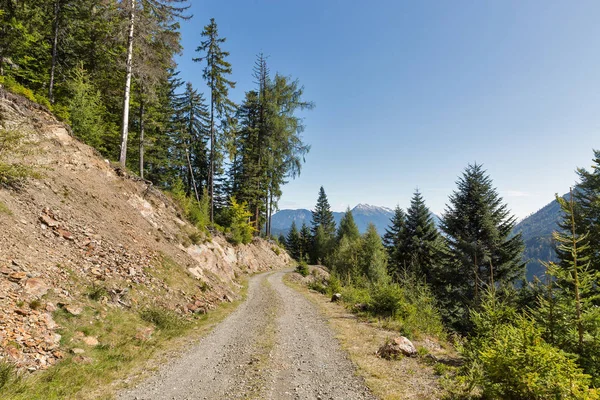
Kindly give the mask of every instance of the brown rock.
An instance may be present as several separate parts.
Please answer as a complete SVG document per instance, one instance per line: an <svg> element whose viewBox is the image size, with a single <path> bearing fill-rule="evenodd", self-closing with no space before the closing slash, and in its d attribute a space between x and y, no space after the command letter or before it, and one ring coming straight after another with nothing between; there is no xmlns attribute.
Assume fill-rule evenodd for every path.
<svg viewBox="0 0 600 400"><path fill-rule="evenodd" d="M27 274L24 272L13 272L9 274L9 280L16 282L18 282L22 280L27 278Z"/></svg>
<svg viewBox="0 0 600 400"><path fill-rule="evenodd" d="M40 297L44 295L49 291L49 287L42 279L36 278L31 278L26 280L23 286L27 294L37 297Z"/></svg>
<svg viewBox="0 0 600 400"><path fill-rule="evenodd" d="M75 348L71 349L71 351L73 354L81 355L79 354L84 354L85 352L85 350L80 348Z"/></svg>
<svg viewBox="0 0 600 400"><path fill-rule="evenodd" d="M0 273L5 274L3 275L8 275L12 272L13 272L12 270L4 266L2 267L0 267Z"/></svg>
<svg viewBox="0 0 600 400"><path fill-rule="evenodd" d="M15 313L19 315L25 316L29 315L29 312L27 310L18 308L14 310Z"/></svg>
<svg viewBox="0 0 600 400"><path fill-rule="evenodd" d="M94 347L98 345L99 343L98 339L95 337L87 336L82 339L83 343L84 343L88 346Z"/></svg>
<svg viewBox="0 0 600 400"><path fill-rule="evenodd" d="M67 240L74 240L74 238L72 234L68 231L64 229L60 228L58 228L57 231L60 236Z"/></svg>
<svg viewBox="0 0 600 400"><path fill-rule="evenodd" d="M58 222L49 216L44 214L39 217L39 220L44 224L51 228L58 227Z"/></svg>
<svg viewBox="0 0 600 400"><path fill-rule="evenodd" d="M81 309L83 308L70 304L68 304L64 306L64 309L71 314L75 316L80 315L83 310Z"/></svg>

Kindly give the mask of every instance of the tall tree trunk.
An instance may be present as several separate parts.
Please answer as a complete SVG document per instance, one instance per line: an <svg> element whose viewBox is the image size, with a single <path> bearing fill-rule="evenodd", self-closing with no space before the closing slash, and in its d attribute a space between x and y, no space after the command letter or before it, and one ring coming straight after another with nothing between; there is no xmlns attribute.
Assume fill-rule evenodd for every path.
<svg viewBox="0 0 600 400"><path fill-rule="evenodd" d="M143 180L144 178L144 129L145 107L144 102L142 99L140 102L140 125L139 148L139 166L140 176Z"/></svg>
<svg viewBox="0 0 600 400"><path fill-rule="evenodd" d="M211 77L211 104L210 123L211 127L210 136L211 143L210 160L210 170L209 175L210 189L210 221L212 226L214 219L214 175L215 143L214 120L214 88L214 83Z"/></svg>
<svg viewBox="0 0 600 400"><path fill-rule="evenodd" d="M51 66L49 88L48 95L50 103L54 103L54 94L55 74L57 59L58 40L59 30L60 4L60 0L55 0L54 15L54 33L52 47L52 57Z"/></svg>
<svg viewBox="0 0 600 400"><path fill-rule="evenodd" d="M192 167L188 149L187 146L185 150L186 154L189 171L190 177L191 175L192 184L197 202L200 203L199 196L197 188Z"/></svg>
<svg viewBox="0 0 600 400"><path fill-rule="evenodd" d="M126 67L126 78L124 95L121 140L120 163L123 168L126 166L127 146L128 135L129 115L130 92L131 86L133 46L135 14L135 4L136 0L130 0L131 9L130 14L128 44Z"/></svg>

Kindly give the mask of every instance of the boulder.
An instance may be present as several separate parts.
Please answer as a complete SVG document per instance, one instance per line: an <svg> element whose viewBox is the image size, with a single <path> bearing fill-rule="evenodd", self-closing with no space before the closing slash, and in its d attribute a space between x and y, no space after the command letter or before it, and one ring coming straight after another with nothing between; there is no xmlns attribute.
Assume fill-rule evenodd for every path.
<svg viewBox="0 0 600 400"><path fill-rule="evenodd" d="M331 302L337 302L341 300L342 296L340 293L336 293L332 295Z"/></svg>
<svg viewBox="0 0 600 400"><path fill-rule="evenodd" d="M396 359L404 355L404 356L413 357L417 356L417 351L415 347L410 340L405 337L401 336L392 339L391 341L387 341L385 344L380 347L376 354L381 357L387 359Z"/></svg>
<svg viewBox="0 0 600 400"><path fill-rule="evenodd" d="M23 286L27 294L37 297L40 297L46 294L49 290L49 286L41 279L37 278L31 278L26 280Z"/></svg>

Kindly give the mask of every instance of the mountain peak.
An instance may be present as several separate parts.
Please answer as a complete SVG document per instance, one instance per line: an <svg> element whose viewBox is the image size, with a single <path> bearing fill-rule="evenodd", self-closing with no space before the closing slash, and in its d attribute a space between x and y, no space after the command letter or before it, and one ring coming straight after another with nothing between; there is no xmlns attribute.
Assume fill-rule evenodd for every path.
<svg viewBox="0 0 600 400"><path fill-rule="evenodd" d="M359 203L359 204L355 206L352 210L352 211L373 212L382 212L386 213L388 212L392 212L392 210L386 207L382 207L370 205L365 203Z"/></svg>

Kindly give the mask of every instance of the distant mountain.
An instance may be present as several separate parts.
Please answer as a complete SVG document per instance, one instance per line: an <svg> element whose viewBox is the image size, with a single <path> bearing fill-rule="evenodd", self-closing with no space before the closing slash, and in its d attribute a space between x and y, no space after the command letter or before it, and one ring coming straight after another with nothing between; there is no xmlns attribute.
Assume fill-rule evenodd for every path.
<svg viewBox="0 0 600 400"><path fill-rule="evenodd" d="M366 204L359 204L351 210L360 232L364 234L370 222L374 224L379 234L383 235L390 222L394 212L390 208L374 206ZM291 227L293 220L299 230L304 222L309 226L311 225L312 215L311 210L301 209L294 210L286 209L278 212L273 215L271 225L272 234L277 235L282 234L286 235ZM337 226L345 213L343 212L334 212L333 215Z"/></svg>
<svg viewBox="0 0 600 400"><path fill-rule="evenodd" d="M541 209L527 217L517 224L514 229L514 234L521 233L525 244L524 261L527 261L527 279L532 280L534 276L540 277L544 275L546 269L540 262L556 261L552 236L552 232L559 229L558 224L563 214L557 201L554 200ZM567 199L569 198L569 193L562 196Z"/></svg>
<svg viewBox="0 0 600 400"><path fill-rule="evenodd" d="M392 209L386 207L382 207L365 204L359 204L351 210L355 221L360 232L364 234L370 222L374 224L379 234L383 235L389 226L394 213ZM273 215L271 230L274 235L282 234L287 235L291 226L294 220L299 230L304 222L310 226L312 217L311 210L299 209L293 210L287 209L280 211ZM344 214L343 212L333 212L336 225L338 225ZM440 220L438 216L432 213L435 224L439 227Z"/></svg>

